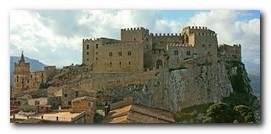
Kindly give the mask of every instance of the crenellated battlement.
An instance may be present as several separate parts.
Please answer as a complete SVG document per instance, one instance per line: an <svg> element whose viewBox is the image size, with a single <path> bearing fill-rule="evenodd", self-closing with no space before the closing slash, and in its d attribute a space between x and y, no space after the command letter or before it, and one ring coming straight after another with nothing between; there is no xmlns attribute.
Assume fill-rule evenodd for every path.
<svg viewBox="0 0 271 134"><path fill-rule="evenodd" d="M120 30L123 31L133 31L146 30L148 31L149 30L142 27L134 27L132 28L124 28Z"/></svg>
<svg viewBox="0 0 271 134"><path fill-rule="evenodd" d="M151 36L156 37L174 37L182 35L179 33L180 34L176 33L150 33Z"/></svg>
<svg viewBox="0 0 271 134"><path fill-rule="evenodd" d="M89 39L83 39L83 43L87 43L97 41L98 41L102 38L91 38Z"/></svg>
<svg viewBox="0 0 271 134"><path fill-rule="evenodd" d="M204 26L188 26L184 28L183 31L188 31L190 35L191 34L194 34L198 36L216 36L217 34L213 31Z"/></svg>
<svg viewBox="0 0 271 134"><path fill-rule="evenodd" d="M233 44L234 47L241 47L241 44Z"/></svg>
<svg viewBox="0 0 271 134"><path fill-rule="evenodd" d="M209 29L205 26L188 26L183 29L190 29L203 30L207 30Z"/></svg>

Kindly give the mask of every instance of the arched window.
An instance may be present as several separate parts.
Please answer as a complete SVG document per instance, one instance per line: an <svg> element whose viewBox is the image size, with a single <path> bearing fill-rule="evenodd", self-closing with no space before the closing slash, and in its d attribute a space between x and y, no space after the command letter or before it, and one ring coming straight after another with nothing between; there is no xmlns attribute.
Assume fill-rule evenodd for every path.
<svg viewBox="0 0 271 134"><path fill-rule="evenodd" d="M178 50L175 50L174 53L174 55L178 55Z"/></svg>
<svg viewBox="0 0 271 134"><path fill-rule="evenodd" d="M98 44L96 44L96 49L98 49Z"/></svg>

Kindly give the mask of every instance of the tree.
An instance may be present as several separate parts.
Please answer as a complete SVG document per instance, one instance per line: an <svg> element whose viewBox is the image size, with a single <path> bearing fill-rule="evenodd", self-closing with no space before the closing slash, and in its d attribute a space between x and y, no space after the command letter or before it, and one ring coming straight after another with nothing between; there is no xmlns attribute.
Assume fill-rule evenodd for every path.
<svg viewBox="0 0 271 134"><path fill-rule="evenodd" d="M208 108L206 116L206 120L205 118L204 123L233 123L235 119L236 115L235 117L235 112L228 104L224 103L216 103L212 105Z"/></svg>
<svg viewBox="0 0 271 134"><path fill-rule="evenodd" d="M248 107L244 105L240 105L236 106L233 108L236 113L238 116L237 121L240 123L255 123L255 119L254 112Z"/></svg>

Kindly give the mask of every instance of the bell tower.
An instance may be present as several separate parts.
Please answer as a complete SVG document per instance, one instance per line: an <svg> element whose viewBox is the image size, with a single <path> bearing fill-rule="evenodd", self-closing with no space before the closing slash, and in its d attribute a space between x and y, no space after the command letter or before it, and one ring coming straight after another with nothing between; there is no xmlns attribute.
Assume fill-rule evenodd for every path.
<svg viewBox="0 0 271 134"><path fill-rule="evenodd" d="M31 75L30 68L30 64L25 62L25 60L23 52L22 52L19 62L14 64L15 68L13 74L13 81L12 94L14 95L18 95L22 93L23 93L23 91L28 89L29 87L30 79Z"/></svg>

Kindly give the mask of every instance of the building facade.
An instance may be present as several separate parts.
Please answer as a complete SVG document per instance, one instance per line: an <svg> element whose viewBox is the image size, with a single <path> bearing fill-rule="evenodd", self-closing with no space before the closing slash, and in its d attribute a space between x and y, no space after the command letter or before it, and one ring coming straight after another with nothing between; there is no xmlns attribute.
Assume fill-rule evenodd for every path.
<svg viewBox="0 0 271 134"><path fill-rule="evenodd" d="M38 90L38 89L42 88L41 84L43 84L47 82L49 77L47 76L51 76L51 74L56 68L55 66L51 66L47 67L43 70L32 72L30 70L30 64L25 61L24 55L22 52L20 60L14 65L15 67L13 74L13 80L12 93L11 97L20 96L27 92L34 91Z"/></svg>
<svg viewBox="0 0 271 134"><path fill-rule="evenodd" d="M91 39L83 39L83 58L82 63L92 68L94 72L113 73L138 72L143 71L147 69L172 68L179 67L183 62L185 60L192 58L198 62L204 63L209 62L215 62L218 60L217 53L218 48L217 35L215 32L205 27L188 26L183 29L181 33L150 33L148 29L142 28L135 28L121 29L121 40L105 38Z"/></svg>

